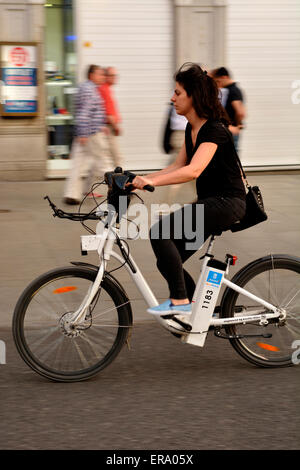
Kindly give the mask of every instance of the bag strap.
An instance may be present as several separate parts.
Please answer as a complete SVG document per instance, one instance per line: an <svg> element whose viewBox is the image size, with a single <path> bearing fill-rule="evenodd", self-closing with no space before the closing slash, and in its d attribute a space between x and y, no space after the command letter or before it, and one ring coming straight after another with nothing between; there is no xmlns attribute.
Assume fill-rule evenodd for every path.
<svg viewBox="0 0 300 470"><path fill-rule="evenodd" d="M246 174L245 173L241 162L234 144L233 137L231 133L227 127L222 123L221 123L223 128L224 128L229 137L230 141L231 141L235 156L240 169L242 175L245 182L247 188L251 187L250 186L247 180Z"/></svg>

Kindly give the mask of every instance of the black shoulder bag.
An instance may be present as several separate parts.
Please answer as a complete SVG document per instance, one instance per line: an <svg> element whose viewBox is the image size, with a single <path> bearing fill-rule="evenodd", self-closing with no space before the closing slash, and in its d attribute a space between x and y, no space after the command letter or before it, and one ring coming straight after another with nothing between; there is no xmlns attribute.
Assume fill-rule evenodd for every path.
<svg viewBox="0 0 300 470"><path fill-rule="evenodd" d="M233 146L234 152L244 180L246 188L246 213L244 217L239 221L233 224L233 226L229 229L233 232L240 231L251 227L262 222L267 220L268 217L264 209L263 198L260 190L258 186L250 186L248 182L243 168L239 157L234 144L233 140L232 135L228 129L224 126L223 126L230 136L230 139Z"/></svg>

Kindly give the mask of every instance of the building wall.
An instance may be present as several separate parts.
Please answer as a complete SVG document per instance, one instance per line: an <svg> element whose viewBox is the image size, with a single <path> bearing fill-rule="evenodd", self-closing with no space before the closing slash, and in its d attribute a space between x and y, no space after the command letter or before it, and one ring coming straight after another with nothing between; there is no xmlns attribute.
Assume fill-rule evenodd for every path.
<svg viewBox="0 0 300 470"><path fill-rule="evenodd" d="M295 82L300 80L300 4L299 0L228 0L227 17L227 66L232 70L233 76L240 84L245 93L248 112L246 127L241 139L241 155L243 163L250 166L261 165L300 165L300 105L294 97L297 92L293 86L300 86Z"/></svg>
<svg viewBox="0 0 300 470"><path fill-rule="evenodd" d="M116 66L119 73L119 84L114 88L123 120L123 135L120 139L120 143L124 156L127 168L135 169L152 168L159 168L164 165L168 157L161 150L161 135L167 109L167 104L170 99L173 85L172 76L175 70L174 59L174 31L173 2L169 0L153 0L149 1L131 0L114 0L113 9L111 0L89 0L83 1L77 0L75 10L78 40L79 80L84 80L88 64L94 63L106 66Z"/></svg>
<svg viewBox="0 0 300 470"><path fill-rule="evenodd" d="M300 165L300 107L292 102L293 84L300 76L300 2L296 0L221 0L217 1L203 0L155 0L151 1L129 0L115 0L113 9L109 0L77 0L76 5L80 80L82 79L87 65L95 62L104 65L116 65L121 76L116 91L123 117L124 134L121 143L124 154L132 169L143 169L158 168L164 165L167 159L161 150L161 136L168 101L172 92L172 76L177 66L186 60L196 60L209 66L227 65L245 93L248 114L240 143L240 152L243 163L250 167L261 166Z"/></svg>
<svg viewBox="0 0 300 470"><path fill-rule="evenodd" d="M46 174L46 161L47 157L46 148L46 133L45 116L43 62L44 6L42 0L0 0L0 42L20 41L25 42L33 41L38 43L38 62L39 66L38 73L38 90L39 95L38 116L30 118L21 117L17 118L0 118L0 180L39 180L44 178Z"/></svg>
<svg viewBox="0 0 300 470"><path fill-rule="evenodd" d="M217 66L224 61L226 49L225 34L227 0L174 0L175 12L175 24L174 39L176 46L176 63L178 68L185 62L199 62L201 66L208 70Z"/></svg>
<svg viewBox="0 0 300 470"><path fill-rule="evenodd" d="M283 166L291 167L300 165L300 60L300 0L180 0L113 0L96 0L74 0L74 7L77 37L78 69L78 81L83 81L87 66L91 63L116 66L119 72L119 82L115 90L123 120L123 136L119 138L127 166L131 169L151 169L163 167L168 160L161 147L162 135L169 100L173 89L173 74L177 66L185 60L197 60L210 66L227 65L245 93L248 114L241 141L240 152L243 163L248 167L265 166ZM44 6L42 0L0 0L0 41L35 41L39 43L40 59L39 82L39 114L38 118L0 119L0 179L40 179L45 177L47 159L43 65L44 59ZM191 47L186 45L195 39ZM210 55L206 55L207 49L212 51Z"/></svg>

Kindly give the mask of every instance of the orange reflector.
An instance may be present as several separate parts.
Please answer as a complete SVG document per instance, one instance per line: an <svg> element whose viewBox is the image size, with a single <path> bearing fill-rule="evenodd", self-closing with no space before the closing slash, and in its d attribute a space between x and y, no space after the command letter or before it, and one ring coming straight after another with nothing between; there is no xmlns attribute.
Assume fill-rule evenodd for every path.
<svg viewBox="0 0 300 470"><path fill-rule="evenodd" d="M64 287L58 288L52 292L54 293L52 294L59 294L72 291L77 289L77 287L73 286L68 286Z"/></svg>
<svg viewBox="0 0 300 470"><path fill-rule="evenodd" d="M258 342L257 345L263 349L265 349L271 351L280 351L280 349L278 347L274 346L264 343L262 343Z"/></svg>

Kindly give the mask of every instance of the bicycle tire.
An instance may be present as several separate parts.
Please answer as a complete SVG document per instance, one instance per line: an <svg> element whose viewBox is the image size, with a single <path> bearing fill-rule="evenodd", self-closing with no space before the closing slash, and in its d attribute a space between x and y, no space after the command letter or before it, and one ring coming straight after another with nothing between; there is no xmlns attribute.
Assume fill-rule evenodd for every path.
<svg viewBox="0 0 300 470"><path fill-rule="evenodd" d="M263 326L256 322L249 324L229 325L225 326L226 333L231 336L250 334L256 335L272 334L271 338L266 339L257 337L231 338L230 343L240 356L257 366L268 368L284 367L293 365L293 341L300 337L300 258L284 255L271 255L253 261L239 271L232 280L233 283L243 288L278 307L285 308L287 315L285 321L270 321L267 325ZM226 288L221 303L221 317L224 318L249 314L260 309L260 313L266 313L266 309L230 288ZM269 291L262 289L264 280L269 281ZM259 287L259 292L255 291L255 286Z"/></svg>
<svg viewBox="0 0 300 470"><path fill-rule="evenodd" d="M78 308L87 292L88 287L94 282L97 274L97 269L74 266L69 266L52 270L38 277L22 293L15 307L12 325L14 342L21 357L29 367L42 376L54 381L63 382L74 382L88 379L95 375L110 364L117 356L128 337L132 326L132 314L130 304L125 292L111 275L105 274L98 292L92 302L92 308L81 328L71 328L68 322L68 316ZM114 323L105 325L109 321Z"/></svg>

